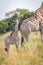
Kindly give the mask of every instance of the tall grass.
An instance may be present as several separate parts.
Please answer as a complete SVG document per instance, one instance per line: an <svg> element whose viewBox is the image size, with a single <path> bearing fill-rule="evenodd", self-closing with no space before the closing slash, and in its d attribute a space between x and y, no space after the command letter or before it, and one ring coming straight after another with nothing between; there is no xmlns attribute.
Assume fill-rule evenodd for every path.
<svg viewBox="0 0 43 65"><path fill-rule="evenodd" d="M9 55L7 55L4 49L5 48L4 43L5 37L6 37L12 32L9 32L0 36L0 65L43 65L43 43L41 41L40 37L40 33L38 31L37 36L35 33L31 33L30 36L30 41L29 42L25 42L24 44L25 48L19 48L19 52L18 53L15 47L15 45L10 45ZM19 40L21 36L20 37L20 32L19 35Z"/></svg>

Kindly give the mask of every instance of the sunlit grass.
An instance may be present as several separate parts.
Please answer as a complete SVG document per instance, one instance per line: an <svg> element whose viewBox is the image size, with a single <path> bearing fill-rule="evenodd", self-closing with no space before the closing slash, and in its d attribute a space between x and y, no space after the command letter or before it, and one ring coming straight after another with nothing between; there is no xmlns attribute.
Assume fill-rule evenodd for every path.
<svg viewBox="0 0 43 65"><path fill-rule="evenodd" d="M30 41L29 42L25 42L24 44L25 48L20 48L19 46L19 52L17 51L15 45L10 45L9 55L7 55L4 49L5 48L4 44L5 36L6 38L9 34L10 35L11 32L8 32L0 36L0 65L43 65L43 43L41 42L40 33L38 31L37 36L35 33L31 33L30 36ZM20 33L19 31L19 33L19 41L21 36Z"/></svg>

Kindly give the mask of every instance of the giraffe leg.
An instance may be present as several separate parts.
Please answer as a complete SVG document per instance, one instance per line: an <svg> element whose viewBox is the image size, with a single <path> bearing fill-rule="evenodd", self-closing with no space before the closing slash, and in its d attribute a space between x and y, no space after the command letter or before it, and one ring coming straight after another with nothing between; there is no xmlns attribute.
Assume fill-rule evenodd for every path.
<svg viewBox="0 0 43 65"><path fill-rule="evenodd" d="M8 55L9 51L9 46L10 48L9 44L5 44L5 50L7 53Z"/></svg>
<svg viewBox="0 0 43 65"><path fill-rule="evenodd" d="M18 50L19 46L19 40L17 40L15 44L15 45Z"/></svg>
<svg viewBox="0 0 43 65"><path fill-rule="evenodd" d="M23 43L24 41L24 39L25 38L21 37L21 47L24 47Z"/></svg>
<svg viewBox="0 0 43 65"><path fill-rule="evenodd" d="M17 43L16 46L17 50L19 47L19 45Z"/></svg>

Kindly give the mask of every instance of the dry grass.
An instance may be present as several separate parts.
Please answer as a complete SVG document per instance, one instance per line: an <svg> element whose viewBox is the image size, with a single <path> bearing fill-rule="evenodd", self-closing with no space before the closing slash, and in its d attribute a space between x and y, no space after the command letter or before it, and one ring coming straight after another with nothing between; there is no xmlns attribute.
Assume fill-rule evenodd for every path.
<svg viewBox="0 0 43 65"><path fill-rule="evenodd" d="M0 36L0 65L43 65L43 44L41 43L39 31L36 36L35 32L34 35L32 32L30 35L30 39L29 43L26 42L24 43L25 49L23 48L19 48L19 51L16 50L15 45L10 45L9 55L7 55L4 49L5 48L4 43L5 37L9 35L11 32L9 32ZM19 40L20 38L20 32L19 34ZM26 43L26 44L25 45L25 43Z"/></svg>

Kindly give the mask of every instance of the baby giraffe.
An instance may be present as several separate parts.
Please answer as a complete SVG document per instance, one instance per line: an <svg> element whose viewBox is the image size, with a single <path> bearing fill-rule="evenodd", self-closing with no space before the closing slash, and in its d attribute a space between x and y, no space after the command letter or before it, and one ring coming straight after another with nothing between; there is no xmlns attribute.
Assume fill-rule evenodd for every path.
<svg viewBox="0 0 43 65"><path fill-rule="evenodd" d="M15 24L16 22L15 27L13 31L9 36L5 38L5 51L8 53L9 52L10 44L15 44L17 49L18 49L19 43L18 32L18 19L17 21L16 19Z"/></svg>

